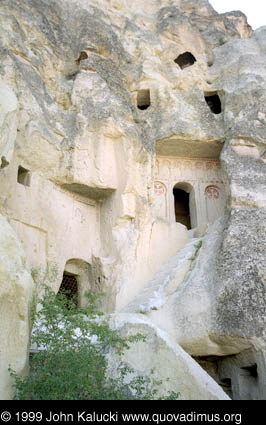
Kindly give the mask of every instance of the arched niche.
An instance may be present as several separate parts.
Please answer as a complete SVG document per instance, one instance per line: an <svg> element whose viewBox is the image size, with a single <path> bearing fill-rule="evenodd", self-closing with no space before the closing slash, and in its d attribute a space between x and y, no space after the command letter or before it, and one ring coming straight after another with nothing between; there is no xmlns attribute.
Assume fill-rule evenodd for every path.
<svg viewBox="0 0 266 425"><path fill-rule="evenodd" d="M149 108L151 104L150 93L150 89L141 89L143 90L139 90L137 94L137 105L138 109L143 110L145 110Z"/></svg>
<svg viewBox="0 0 266 425"><path fill-rule="evenodd" d="M188 230L197 226L197 218L196 209L195 194L193 186L189 183L185 182L178 182L173 186L174 204L175 218L177 222L184 224L188 229Z"/></svg>
<svg viewBox="0 0 266 425"><path fill-rule="evenodd" d="M68 298L76 299L76 305L80 307L84 306L86 303L86 293L91 290L91 265L85 261L81 259L69 259L66 263L63 274L61 283L59 288L58 293L68 291L69 293Z"/></svg>

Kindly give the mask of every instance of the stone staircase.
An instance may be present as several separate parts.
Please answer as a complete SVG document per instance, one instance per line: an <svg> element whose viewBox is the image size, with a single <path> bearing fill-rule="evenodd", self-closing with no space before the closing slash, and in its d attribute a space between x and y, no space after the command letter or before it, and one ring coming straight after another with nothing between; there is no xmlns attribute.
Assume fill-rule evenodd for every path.
<svg viewBox="0 0 266 425"><path fill-rule="evenodd" d="M153 310L157 310L163 306L167 300L168 297L178 290L178 288L187 277L192 267L193 261L194 261L201 246L203 237L199 238L193 238L186 244L182 250L181 250L166 263L161 268L147 284L134 300L122 309L121 312L125 313L141 313L145 314Z"/></svg>
<svg viewBox="0 0 266 425"><path fill-rule="evenodd" d="M114 328L119 329L128 336L139 333L146 337L146 341L132 344L130 350L126 350L123 359L123 363L128 365L138 373L148 375L152 373L154 377L163 383L162 388L163 392L171 391L180 392L180 400L229 400L229 398L211 376L207 374L191 356L182 349L175 337L175 332L171 332L171 327L176 326L171 317L171 300L184 284L189 277L202 244L206 228L202 231L189 231L190 238L182 250L169 259L138 294L132 302L113 315L112 319ZM114 369L119 360L113 358ZM196 235L201 237L193 237Z"/></svg>

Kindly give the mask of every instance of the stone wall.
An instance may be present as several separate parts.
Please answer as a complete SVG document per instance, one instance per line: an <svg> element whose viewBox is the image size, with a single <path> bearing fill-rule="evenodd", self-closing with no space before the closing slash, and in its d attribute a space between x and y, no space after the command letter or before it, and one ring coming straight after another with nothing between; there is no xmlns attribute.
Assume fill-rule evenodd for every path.
<svg viewBox="0 0 266 425"><path fill-rule="evenodd" d="M74 257L91 263L93 255L98 257L100 248L99 233L99 206L94 200L79 194L72 192L41 177L35 172L28 172L28 182L18 182L19 158L14 157L10 166L2 170L1 175L2 179L0 184L2 200L1 211L5 216L9 217L10 222L22 243L29 263L32 268L46 270L48 265L56 264L58 271L57 280L61 279L66 262Z"/></svg>

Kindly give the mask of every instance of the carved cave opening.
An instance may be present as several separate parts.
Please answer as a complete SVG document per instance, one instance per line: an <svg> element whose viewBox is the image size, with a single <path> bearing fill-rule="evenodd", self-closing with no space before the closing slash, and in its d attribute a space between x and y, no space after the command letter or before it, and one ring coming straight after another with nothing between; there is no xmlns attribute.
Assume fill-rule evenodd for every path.
<svg viewBox="0 0 266 425"><path fill-rule="evenodd" d="M187 51L182 54L181 54L174 60L175 64L176 62L182 70L185 68L192 66L196 61L194 55Z"/></svg>
<svg viewBox="0 0 266 425"><path fill-rule="evenodd" d="M62 282L59 289L58 294L62 294L65 295L68 300L71 300L78 308L78 284L77 277L68 273L64 272ZM67 304L68 309L69 308L69 304Z"/></svg>
<svg viewBox="0 0 266 425"><path fill-rule="evenodd" d="M137 105L138 109L143 110L145 110L149 108L151 104L150 95L150 90L148 89L141 89L143 90L139 90L137 94Z"/></svg>
<svg viewBox="0 0 266 425"><path fill-rule="evenodd" d="M19 166L18 169L17 178L17 182L25 186L30 186L30 171L21 166Z"/></svg>
<svg viewBox="0 0 266 425"><path fill-rule="evenodd" d="M215 114L219 114L222 112L221 101L219 96L217 92L212 92L210 93L206 93L204 94L205 100L209 107L212 113L213 112Z"/></svg>
<svg viewBox="0 0 266 425"><path fill-rule="evenodd" d="M191 229L190 208L190 194L186 191L180 188L176 187L174 187L173 192L174 195L175 213L176 222L178 222L186 226L188 230Z"/></svg>
<svg viewBox="0 0 266 425"><path fill-rule="evenodd" d="M83 60L89 59L88 58L88 54L84 51L83 50L80 54L79 58L77 59L77 63L79 63Z"/></svg>

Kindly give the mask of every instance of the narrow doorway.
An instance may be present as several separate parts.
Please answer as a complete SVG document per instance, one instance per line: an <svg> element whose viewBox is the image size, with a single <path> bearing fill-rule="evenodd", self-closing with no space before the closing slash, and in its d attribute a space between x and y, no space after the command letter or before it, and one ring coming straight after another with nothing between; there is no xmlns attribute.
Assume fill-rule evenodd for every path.
<svg viewBox="0 0 266 425"><path fill-rule="evenodd" d="M191 229L190 206L189 208L190 202L190 194L184 190L175 187L173 190L175 207L175 214L176 222L178 222L186 226L188 230Z"/></svg>

